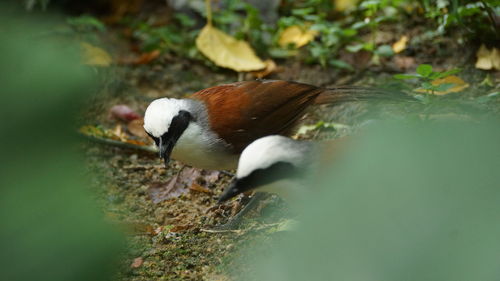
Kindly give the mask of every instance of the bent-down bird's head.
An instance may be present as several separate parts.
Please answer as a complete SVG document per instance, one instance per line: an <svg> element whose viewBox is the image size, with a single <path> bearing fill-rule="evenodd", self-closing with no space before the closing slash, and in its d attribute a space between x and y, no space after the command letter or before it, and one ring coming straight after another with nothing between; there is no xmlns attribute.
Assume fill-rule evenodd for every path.
<svg viewBox="0 0 500 281"><path fill-rule="evenodd" d="M144 120L144 128L146 132L155 142L159 149L159 156L164 159L166 165L167 165L175 145L184 132L195 119L193 112L193 106L192 101L188 100L176 99L162 98L153 101L146 110Z"/></svg>
<svg viewBox="0 0 500 281"><path fill-rule="evenodd" d="M241 193L255 189L281 194L286 193L287 183L302 177L308 164L310 155L312 152L312 145L307 142L296 141L286 137L274 135L261 138L255 141L245 148L241 155L239 160L236 178L225 190L219 199L219 203L223 202Z"/></svg>

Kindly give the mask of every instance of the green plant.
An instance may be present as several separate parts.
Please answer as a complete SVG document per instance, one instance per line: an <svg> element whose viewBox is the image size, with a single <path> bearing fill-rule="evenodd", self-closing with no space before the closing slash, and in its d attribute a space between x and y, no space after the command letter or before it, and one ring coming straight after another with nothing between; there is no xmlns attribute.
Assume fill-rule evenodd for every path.
<svg viewBox="0 0 500 281"><path fill-rule="evenodd" d="M443 34L449 29L455 27L463 29L470 35L474 37L479 36L486 40L491 37L500 36L500 31L497 25L496 15L500 12L500 0L494 0L469 1L461 0L442 0L438 1L420 0L420 2L425 11L425 16L430 19L434 20L438 25L437 30L439 34Z"/></svg>
<svg viewBox="0 0 500 281"><path fill-rule="evenodd" d="M416 70L416 74L397 74L393 76L395 79L402 80L411 80L416 79L418 86L412 90L423 93L425 95L420 96L423 101L427 102L438 92L443 92L448 90L454 87L455 83L433 83L435 81L457 73L461 71L461 69L454 69L446 71L440 72L433 71L433 67L428 64L420 64Z"/></svg>
<svg viewBox="0 0 500 281"><path fill-rule="evenodd" d="M99 31L101 32L106 30L105 26L101 21L96 18L92 16L87 15L83 15L81 16L75 17L71 17L66 19L66 23L70 25L75 31L80 32L86 32Z"/></svg>

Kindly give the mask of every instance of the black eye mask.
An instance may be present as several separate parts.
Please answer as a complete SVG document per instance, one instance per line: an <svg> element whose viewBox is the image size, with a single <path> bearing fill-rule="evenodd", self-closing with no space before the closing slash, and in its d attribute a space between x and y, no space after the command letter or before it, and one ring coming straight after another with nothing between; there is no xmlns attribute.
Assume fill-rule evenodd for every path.
<svg viewBox="0 0 500 281"><path fill-rule="evenodd" d="M291 163L279 161L266 168L253 170L249 175L235 180L226 188L217 203L221 203L239 194L259 187L268 184L284 179L291 178L298 178L303 176L301 170Z"/></svg>
<svg viewBox="0 0 500 281"><path fill-rule="evenodd" d="M170 159L171 153L178 140L189 125L189 124L193 119L192 115L188 111L181 110L173 119L167 132L165 133L159 138L152 136L149 132L148 134L155 142L159 149L159 154L160 158L163 158L165 162L165 166L167 166Z"/></svg>

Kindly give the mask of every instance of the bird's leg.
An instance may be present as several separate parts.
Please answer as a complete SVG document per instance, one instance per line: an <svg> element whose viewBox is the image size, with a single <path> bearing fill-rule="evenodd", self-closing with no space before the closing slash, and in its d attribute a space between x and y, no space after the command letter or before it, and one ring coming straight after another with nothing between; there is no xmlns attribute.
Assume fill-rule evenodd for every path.
<svg viewBox="0 0 500 281"><path fill-rule="evenodd" d="M226 223L222 225L218 225L214 227L214 229L221 230L234 230L238 229L240 225L243 220L245 215L256 208L262 200L266 198L266 194L262 192L256 192L252 197L245 207L233 217Z"/></svg>

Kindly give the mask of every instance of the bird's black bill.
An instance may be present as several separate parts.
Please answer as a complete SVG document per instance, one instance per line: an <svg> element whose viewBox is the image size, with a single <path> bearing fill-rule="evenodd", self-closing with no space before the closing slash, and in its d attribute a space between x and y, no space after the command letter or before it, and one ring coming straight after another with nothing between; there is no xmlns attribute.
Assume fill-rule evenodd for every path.
<svg viewBox="0 0 500 281"><path fill-rule="evenodd" d="M171 154L177 142L188 126L192 118L191 114L187 111L181 110L173 119L167 132L160 137L158 147L159 145L159 156L164 159L165 165L166 167L169 162Z"/></svg>
<svg viewBox="0 0 500 281"><path fill-rule="evenodd" d="M289 178L295 178L303 176L301 171L291 163L283 162L278 162L266 168L258 169L253 171L249 175L233 180L233 181L220 197L218 201L219 204L230 199L239 194L244 192L249 191L274 182L277 181Z"/></svg>
<svg viewBox="0 0 500 281"><path fill-rule="evenodd" d="M173 139L168 139L164 142L162 139L164 138L160 138L159 149L159 157L162 159L164 159L165 167L167 167L170 160L170 156L174 147L176 143L176 140L174 143Z"/></svg>
<svg viewBox="0 0 500 281"><path fill-rule="evenodd" d="M217 203L220 204L230 199L243 192L238 188L238 181L236 178L235 181L234 179L228 187L227 187L219 198Z"/></svg>

